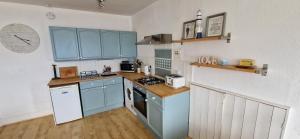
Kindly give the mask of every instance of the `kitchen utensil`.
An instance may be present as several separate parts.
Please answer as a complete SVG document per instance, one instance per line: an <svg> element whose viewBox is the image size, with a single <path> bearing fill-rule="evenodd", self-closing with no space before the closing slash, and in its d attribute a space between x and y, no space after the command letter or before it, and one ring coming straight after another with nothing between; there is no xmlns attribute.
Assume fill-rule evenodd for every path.
<svg viewBox="0 0 300 139"><path fill-rule="evenodd" d="M73 66L71 67L61 67L59 68L60 74L60 78L69 78L76 77L78 72L77 66Z"/></svg>

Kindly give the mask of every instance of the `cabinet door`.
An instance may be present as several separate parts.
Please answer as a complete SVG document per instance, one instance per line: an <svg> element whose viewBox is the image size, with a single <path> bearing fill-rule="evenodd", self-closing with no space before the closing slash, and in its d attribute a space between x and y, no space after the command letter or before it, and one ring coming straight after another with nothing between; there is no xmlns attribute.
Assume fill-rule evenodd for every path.
<svg viewBox="0 0 300 139"><path fill-rule="evenodd" d="M162 129L163 115L161 107L150 100L149 99L147 103L148 107L148 123L152 130L160 137L162 137Z"/></svg>
<svg viewBox="0 0 300 139"><path fill-rule="evenodd" d="M76 29L75 28L59 27L50 27L51 38L52 42L54 59L57 61L76 60L80 59L79 58L78 44L77 37Z"/></svg>
<svg viewBox="0 0 300 139"><path fill-rule="evenodd" d="M120 47L119 36L119 32L117 31L108 31L102 30L101 33L101 37L102 53L102 57L105 58L120 58Z"/></svg>
<svg viewBox="0 0 300 139"><path fill-rule="evenodd" d="M134 58L137 56L137 48L136 44L137 40L137 36L136 32L120 32L120 37L121 53L121 57Z"/></svg>
<svg viewBox="0 0 300 139"><path fill-rule="evenodd" d="M105 98L106 102L106 106L110 106L115 104L119 104L124 102L123 89L123 85L121 84L113 84L115 85L110 85L104 86Z"/></svg>
<svg viewBox="0 0 300 139"><path fill-rule="evenodd" d="M102 87L95 87L97 88L93 88L81 90L82 104L84 113L85 112L95 110L100 108L105 107L105 96Z"/></svg>
<svg viewBox="0 0 300 139"><path fill-rule="evenodd" d="M100 31L95 29L77 29L78 39L80 51L80 58L83 59L97 59L101 58L101 46L100 35Z"/></svg>

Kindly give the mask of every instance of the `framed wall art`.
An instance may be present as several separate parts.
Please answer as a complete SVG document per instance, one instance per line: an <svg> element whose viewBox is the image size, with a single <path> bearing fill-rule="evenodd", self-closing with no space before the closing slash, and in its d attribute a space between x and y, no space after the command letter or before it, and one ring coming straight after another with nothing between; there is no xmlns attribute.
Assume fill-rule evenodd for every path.
<svg viewBox="0 0 300 139"><path fill-rule="evenodd" d="M190 21L184 22L183 27L183 35L182 39L191 39L195 38L196 34L195 32L196 26L196 20L192 20Z"/></svg>
<svg viewBox="0 0 300 139"><path fill-rule="evenodd" d="M223 13L212 15L207 17L206 28L206 37L222 36L224 35L224 31L226 18L226 14L225 12Z"/></svg>

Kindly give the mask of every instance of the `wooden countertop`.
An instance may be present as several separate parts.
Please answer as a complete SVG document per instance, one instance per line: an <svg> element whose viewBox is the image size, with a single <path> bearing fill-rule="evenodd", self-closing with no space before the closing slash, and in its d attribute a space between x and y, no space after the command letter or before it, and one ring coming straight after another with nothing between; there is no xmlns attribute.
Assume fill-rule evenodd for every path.
<svg viewBox="0 0 300 139"><path fill-rule="evenodd" d="M72 84L87 81L96 80L100 80L102 79L116 77L121 76L145 88L151 92L162 98L165 97L170 96L188 91L191 89L187 87L183 87L176 89L169 87L164 84L152 85L151 86L139 84L139 83L134 80L141 78L146 76L142 73L132 73L118 72L116 76L105 77L101 77L90 79L83 79L83 80L78 77L62 79L52 79L48 84L49 87L54 87Z"/></svg>
<svg viewBox="0 0 300 139"><path fill-rule="evenodd" d="M144 85L137 83L139 82L134 81L139 78L145 77L146 76L142 73L129 73L119 72L118 74L131 81L132 81L137 84L145 88L151 92L162 98L185 92L190 90L190 88L188 87L183 87L176 89L173 88L165 85L166 84L150 85Z"/></svg>
<svg viewBox="0 0 300 139"><path fill-rule="evenodd" d="M117 74L117 75L114 76L100 77L89 79L80 79L80 77L69 78L61 79L54 79L50 80L50 82L48 84L49 87L54 87L66 85L71 84L82 82L97 80L99 80L115 77L119 77L121 76Z"/></svg>

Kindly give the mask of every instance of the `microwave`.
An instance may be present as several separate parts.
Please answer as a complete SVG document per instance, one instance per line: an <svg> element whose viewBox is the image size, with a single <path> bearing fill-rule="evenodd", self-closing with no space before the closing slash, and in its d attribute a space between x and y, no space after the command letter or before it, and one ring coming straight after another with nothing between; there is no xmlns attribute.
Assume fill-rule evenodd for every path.
<svg viewBox="0 0 300 139"><path fill-rule="evenodd" d="M135 64L133 63L131 63L127 61L122 61L121 65L120 63L120 68L122 72L135 72Z"/></svg>

